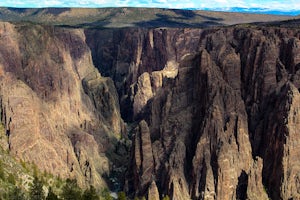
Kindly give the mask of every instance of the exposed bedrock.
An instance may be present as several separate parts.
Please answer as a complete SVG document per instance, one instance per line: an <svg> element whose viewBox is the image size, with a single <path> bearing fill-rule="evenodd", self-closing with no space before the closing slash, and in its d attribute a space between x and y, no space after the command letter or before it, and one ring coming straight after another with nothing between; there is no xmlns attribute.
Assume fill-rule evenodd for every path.
<svg viewBox="0 0 300 200"><path fill-rule="evenodd" d="M133 134L132 162L128 172L129 182L127 189L137 195L147 195L146 189L153 190L156 186L161 197L167 194L174 199L282 199L299 198L299 169L298 156L299 139L297 130L299 125L298 115L300 48L299 31L281 28L251 28L232 27L202 30L198 29L129 29L100 31L92 30L86 31L87 41L92 50L93 60L97 68L104 74L114 79L119 96L122 116L127 120L139 122ZM149 131L142 131L140 123L147 124ZM148 141L150 136L151 148Z"/></svg>
<svg viewBox="0 0 300 200"><path fill-rule="evenodd" d="M0 23L0 77L1 121L5 126L9 144L2 144L13 155L20 159L36 163L39 168L64 177L76 178L82 187L91 184L105 188L106 183L103 177L107 177L114 167L127 167L126 179L122 178L124 189L132 196L145 196L149 199L159 199L166 195L174 199L288 199L300 199L299 127L300 49L300 32L296 29L261 27L244 28L240 26L210 29L171 29L167 28L147 29L132 28L124 29L90 30L58 28L28 24L20 24ZM129 130L128 138L132 139L131 152L126 151L130 144L120 147L118 144L127 142L126 130ZM129 164L122 159L130 155ZM128 122L128 127L124 125L123 119Z"/></svg>
<svg viewBox="0 0 300 200"><path fill-rule="evenodd" d="M0 86L1 108L1 121L5 126L8 139L8 147L11 154L21 160L35 163L41 170L50 172L63 178L76 178L80 186L84 187L92 184L98 187L106 187L106 183L102 177L110 174L110 161L105 152L112 148L124 129L123 121L120 117L118 98L112 80L102 77L93 65L90 51L85 42L85 36L83 30L70 30L26 24L15 25L7 23L0 23Z"/></svg>

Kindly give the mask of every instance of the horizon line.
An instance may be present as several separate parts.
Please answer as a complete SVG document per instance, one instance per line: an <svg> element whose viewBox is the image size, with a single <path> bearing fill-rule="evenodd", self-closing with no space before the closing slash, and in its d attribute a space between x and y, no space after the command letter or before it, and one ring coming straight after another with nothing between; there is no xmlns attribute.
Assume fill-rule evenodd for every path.
<svg viewBox="0 0 300 200"><path fill-rule="evenodd" d="M6 6L1 6L0 4L0 8L17 9L50 9L48 8L55 9L64 9L68 8L83 9L113 9L124 8L151 9L155 9L176 10L190 10L201 11L220 12L224 12L252 14L259 14L276 15L280 15L295 16L300 15L300 9L293 9L289 10L279 9L261 8L257 7L229 7L209 8L210 7L204 8L186 8L158 7L154 7L148 6L150 7L138 6L111 6L103 7L81 6L59 6L55 7L55 6L36 7Z"/></svg>

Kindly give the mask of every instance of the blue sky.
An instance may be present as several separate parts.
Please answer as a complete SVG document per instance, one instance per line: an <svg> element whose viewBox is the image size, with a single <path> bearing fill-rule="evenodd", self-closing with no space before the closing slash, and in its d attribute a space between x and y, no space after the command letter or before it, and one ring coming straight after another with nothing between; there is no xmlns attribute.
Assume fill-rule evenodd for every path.
<svg viewBox="0 0 300 200"><path fill-rule="evenodd" d="M300 10L300 0L137 0L133 1L127 0L0 0L0 7L152 7L175 8L184 8L207 9L227 10L229 11L231 7L240 7L245 9L245 10L253 8L260 8L268 10L274 10L285 11Z"/></svg>

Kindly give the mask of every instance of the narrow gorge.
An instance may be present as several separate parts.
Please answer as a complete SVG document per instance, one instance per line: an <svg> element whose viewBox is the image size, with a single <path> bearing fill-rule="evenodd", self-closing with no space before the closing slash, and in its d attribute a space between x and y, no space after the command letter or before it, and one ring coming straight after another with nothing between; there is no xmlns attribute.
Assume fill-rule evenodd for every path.
<svg viewBox="0 0 300 200"><path fill-rule="evenodd" d="M256 25L241 25L205 28L112 28L108 29L76 28L34 24L25 22L19 23L0 22L0 118L4 126L6 137L1 139L1 146L17 159L35 163L39 169L64 178L76 179L82 188L93 185L97 188L109 187L112 191L125 191L130 198L145 196L149 199L158 200L167 195L173 200L202 199L275 199L300 199L300 135L299 131L300 125L300 30L296 28Z"/></svg>

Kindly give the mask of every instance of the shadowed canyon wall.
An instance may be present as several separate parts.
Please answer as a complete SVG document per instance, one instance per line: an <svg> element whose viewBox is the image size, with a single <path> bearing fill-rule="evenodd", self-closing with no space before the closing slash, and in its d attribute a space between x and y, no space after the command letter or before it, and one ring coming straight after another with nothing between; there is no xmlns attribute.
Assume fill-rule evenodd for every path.
<svg viewBox="0 0 300 200"><path fill-rule="evenodd" d="M91 48L95 66L106 76L110 76L114 81L119 94L122 116L126 121L136 123L136 128L132 130L132 144L131 159L125 189L138 195L151 194L151 198L155 199L152 194L158 189L161 198L165 193L174 199L279 199L299 198L299 175L298 150L299 138L297 130L299 123L299 56L299 31L295 29L253 27L253 28L232 27L228 28L204 29L170 29L166 28L150 29L132 29L97 31L86 30L87 42Z"/></svg>
<svg viewBox="0 0 300 200"><path fill-rule="evenodd" d="M299 129L300 77L300 32L296 29L252 27L253 28L234 27L207 29L171 29L167 28L147 29L136 28L97 30L68 29L35 25L0 23L0 68L1 120L5 125L8 141L7 147L12 155L20 159L36 163L39 168L64 177L76 177L83 187L88 184L99 186L106 186L104 177L110 173L113 159L109 152L113 152L121 137L132 139L131 150L127 152L130 157L125 178L122 184L130 196L146 196L150 199L158 199L168 194L172 199L296 199L300 197Z"/></svg>

